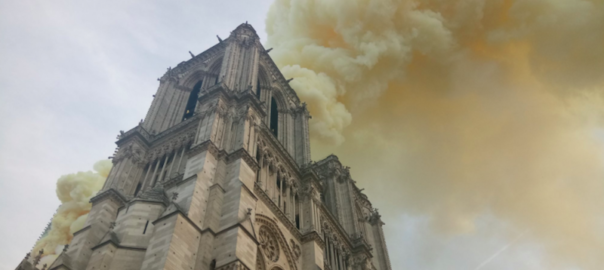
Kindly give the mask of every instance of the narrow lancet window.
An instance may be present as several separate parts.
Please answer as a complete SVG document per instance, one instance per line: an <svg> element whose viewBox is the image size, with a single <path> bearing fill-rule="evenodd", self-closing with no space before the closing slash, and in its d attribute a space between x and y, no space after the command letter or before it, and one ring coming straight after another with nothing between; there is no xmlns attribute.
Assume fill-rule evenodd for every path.
<svg viewBox="0 0 604 270"><path fill-rule="evenodd" d="M279 193L277 198L278 202L277 200L279 207L281 204L281 181L279 177L280 176L277 176L276 181L277 192Z"/></svg>
<svg viewBox="0 0 604 270"><path fill-rule="evenodd" d="M261 97L261 89L260 80L257 81L256 94L256 96L259 100Z"/></svg>
<svg viewBox="0 0 604 270"><path fill-rule="evenodd" d="M150 220L147 220L144 228L143 234L146 234L146 231L148 227L149 221Z"/></svg>
<svg viewBox="0 0 604 270"><path fill-rule="evenodd" d="M259 165L261 165L260 160L261 158L261 154L259 150L257 150L256 153L256 160ZM257 172L256 173L256 182L259 182L260 180L260 175L262 168L262 166L260 166Z"/></svg>
<svg viewBox="0 0 604 270"><path fill-rule="evenodd" d="M134 194L134 197L136 197L140 190L142 186L143 185L139 182L136 187Z"/></svg>
<svg viewBox="0 0 604 270"><path fill-rule="evenodd" d="M296 228L299 229L300 229L300 219L299 214L296 214L295 217Z"/></svg>
<svg viewBox="0 0 604 270"><path fill-rule="evenodd" d="M183 121L189 118L194 114L197 103L197 101L200 90L203 81L199 81L194 87L189 96L186 107L185 112L183 116Z"/></svg>
<svg viewBox="0 0 604 270"><path fill-rule="evenodd" d="M275 137L277 137L278 133L278 107L274 98L275 97L271 98L270 121L270 128Z"/></svg>
<svg viewBox="0 0 604 270"><path fill-rule="evenodd" d="M294 206L295 224L297 229L300 229L300 206L299 199L298 195L294 195Z"/></svg>

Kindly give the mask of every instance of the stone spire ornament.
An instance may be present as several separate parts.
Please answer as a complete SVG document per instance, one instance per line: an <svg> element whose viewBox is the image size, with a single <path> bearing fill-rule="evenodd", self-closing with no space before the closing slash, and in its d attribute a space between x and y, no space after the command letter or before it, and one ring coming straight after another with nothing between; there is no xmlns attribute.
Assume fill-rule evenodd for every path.
<svg viewBox="0 0 604 270"><path fill-rule="evenodd" d="M39 262L41 258L43 253L44 253L44 249L40 249L42 250L39 250L38 254L34 257L33 265L36 266Z"/></svg>

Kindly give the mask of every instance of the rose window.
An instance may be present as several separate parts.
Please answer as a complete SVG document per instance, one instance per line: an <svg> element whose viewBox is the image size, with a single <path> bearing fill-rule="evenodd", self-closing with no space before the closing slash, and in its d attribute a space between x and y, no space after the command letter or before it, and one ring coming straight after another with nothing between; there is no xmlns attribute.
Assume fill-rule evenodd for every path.
<svg viewBox="0 0 604 270"><path fill-rule="evenodd" d="M279 258L279 248L278 243L274 236L271 232L267 227L264 226L259 229L259 237L260 247L262 248L263 252L267 258L274 262L277 262Z"/></svg>

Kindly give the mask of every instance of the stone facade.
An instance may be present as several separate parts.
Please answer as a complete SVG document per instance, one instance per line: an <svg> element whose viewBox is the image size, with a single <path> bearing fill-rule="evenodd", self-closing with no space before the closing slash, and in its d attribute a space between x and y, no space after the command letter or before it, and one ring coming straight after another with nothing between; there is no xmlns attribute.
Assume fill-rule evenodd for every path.
<svg viewBox="0 0 604 270"><path fill-rule="evenodd" d="M380 216L352 179L348 169L333 155L318 162L310 161L308 112L261 44L255 31L249 24L241 24L227 38L206 51L168 70L159 80L159 88L144 121L129 131L120 133L117 141L118 149L113 157L114 165L103 188L92 200L92 209L83 229L75 233L71 244L48 269L97 270L216 270L221 269L280 270L387 270L391 269Z"/></svg>

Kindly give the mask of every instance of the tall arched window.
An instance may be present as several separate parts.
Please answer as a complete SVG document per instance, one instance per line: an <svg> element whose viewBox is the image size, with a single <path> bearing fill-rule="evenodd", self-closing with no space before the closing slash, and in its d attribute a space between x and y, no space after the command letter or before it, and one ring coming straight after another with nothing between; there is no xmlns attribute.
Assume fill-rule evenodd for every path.
<svg viewBox="0 0 604 270"><path fill-rule="evenodd" d="M133 196L136 197L141 189L142 185L140 181L137 185Z"/></svg>
<svg viewBox="0 0 604 270"><path fill-rule="evenodd" d="M300 213L299 206L299 197L296 193L296 195L294 195L294 203L295 203L294 207L295 211L294 216L295 214L295 220L296 228L299 229L300 229L300 216L299 211Z"/></svg>
<svg viewBox="0 0 604 270"><path fill-rule="evenodd" d="M262 164L260 163L261 155L260 151L258 150L256 150L256 160L259 166L259 168L256 173L256 182L260 182L260 176L262 168Z"/></svg>
<svg viewBox="0 0 604 270"><path fill-rule="evenodd" d="M194 114L197 103L197 101L200 90L202 83L201 79L194 87L189 96L186 107L185 112L183 116L183 121L189 118Z"/></svg>
<svg viewBox="0 0 604 270"><path fill-rule="evenodd" d="M277 175L276 180L276 186L278 194L279 194L277 198L279 207L280 209L281 201L281 187L282 183L280 179L279 175Z"/></svg>
<svg viewBox="0 0 604 270"><path fill-rule="evenodd" d="M259 99L261 98L261 89L260 80L257 81L256 97Z"/></svg>
<svg viewBox="0 0 604 270"><path fill-rule="evenodd" d="M270 128L275 137L277 137L278 133L278 106L273 96L271 99L270 119Z"/></svg>

